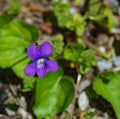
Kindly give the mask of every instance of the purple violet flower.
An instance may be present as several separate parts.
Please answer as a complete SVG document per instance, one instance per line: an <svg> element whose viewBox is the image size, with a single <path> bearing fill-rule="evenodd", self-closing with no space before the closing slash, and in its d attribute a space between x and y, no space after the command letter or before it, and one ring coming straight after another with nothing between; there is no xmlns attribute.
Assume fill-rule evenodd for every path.
<svg viewBox="0 0 120 119"><path fill-rule="evenodd" d="M47 71L56 72L58 69L58 65L55 61L51 60L48 60L47 58L52 55L53 49L52 45L48 42L44 42L41 46L40 48L35 44L30 45L27 49L27 53L29 58L34 62L26 66L24 71L27 76L32 76L36 74L37 74L38 77L42 77L46 76L47 72Z"/></svg>

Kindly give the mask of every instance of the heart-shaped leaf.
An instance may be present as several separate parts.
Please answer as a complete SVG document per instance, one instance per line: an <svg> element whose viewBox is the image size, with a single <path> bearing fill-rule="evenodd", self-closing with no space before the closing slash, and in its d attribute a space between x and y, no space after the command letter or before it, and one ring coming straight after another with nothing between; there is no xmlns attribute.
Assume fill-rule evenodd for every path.
<svg viewBox="0 0 120 119"><path fill-rule="evenodd" d="M15 64L17 63L26 57L26 49L31 42L32 42L33 36L31 35L31 29L35 29L38 29L36 28L35 27L27 25L28 26L29 26L29 28L23 25L23 22L19 20L14 20L9 23L3 26L0 30L0 66L4 68L9 67L10 67ZM36 32L36 35L34 36L38 36ZM32 28L30 29L30 26ZM38 37L34 37L36 38Z"/></svg>
<svg viewBox="0 0 120 119"><path fill-rule="evenodd" d="M32 41L37 39L39 35L38 31L39 31L36 27L25 23L20 20L14 20L10 22L2 27L1 26L0 33L0 66L3 68L8 68L6 67L12 68L16 75L21 78L25 79L25 83L27 80L27 82L25 86L26 87L25 90L28 90L33 87L33 84L36 78L30 77L25 76L24 71L25 66L29 63L30 63L30 61L27 57L27 53L26 52L27 47L32 43ZM29 80L30 79L32 80Z"/></svg>
<svg viewBox="0 0 120 119"><path fill-rule="evenodd" d="M113 107L116 114L117 119L120 119L120 71L116 71L118 72L105 72L103 73L99 76L95 78L93 85L94 90L100 95L104 97L106 100L110 102Z"/></svg>
<svg viewBox="0 0 120 119"><path fill-rule="evenodd" d="M70 77L62 76L62 75L61 71L59 71L55 73L50 73L45 77L37 80L36 97L36 99L34 107L34 113L36 114L37 118L44 118L48 116L52 116L59 113L65 109L69 104L72 100L74 93L74 89L73 84Z"/></svg>

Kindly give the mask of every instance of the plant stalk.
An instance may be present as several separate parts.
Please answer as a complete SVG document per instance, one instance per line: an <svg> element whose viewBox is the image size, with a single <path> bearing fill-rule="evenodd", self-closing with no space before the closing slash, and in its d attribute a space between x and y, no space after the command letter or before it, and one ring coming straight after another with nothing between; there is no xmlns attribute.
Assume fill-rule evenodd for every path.
<svg viewBox="0 0 120 119"><path fill-rule="evenodd" d="M75 108L75 103L78 96L78 90L81 79L81 74L78 74L77 77L77 81L75 87L75 92L74 97L71 108L70 119L74 118L73 117L74 112Z"/></svg>

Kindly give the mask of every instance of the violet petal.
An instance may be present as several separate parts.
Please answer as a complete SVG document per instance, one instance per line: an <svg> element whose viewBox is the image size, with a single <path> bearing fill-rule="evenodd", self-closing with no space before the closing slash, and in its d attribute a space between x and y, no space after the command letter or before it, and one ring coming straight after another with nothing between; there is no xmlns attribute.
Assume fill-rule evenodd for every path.
<svg viewBox="0 0 120 119"><path fill-rule="evenodd" d="M45 42L41 45L40 50L40 54L41 58L46 58L50 56L51 55L52 55L53 49L52 45L48 42Z"/></svg>
<svg viewBox="0 0 120 119"><path fill-rule="evenodd" d="M45 65L47 69L48 70L52 72L56 72L58 70L58 66L57 62L56 62L52 60L46 60L45 63Z"/></svg>
<svg viewBox="0 0 120 119"><path fill-rule="evenodd" d="M43 68L37 68L37 73L38 77L42 77L46 76L47 72L46 67L41 67Z"/></svg>
<svg viewBox="0 0 120 119"><path fill-rule="evenodd" d="M27 76L31 76L35 75L37 68L37 62L34 62L30 64L25 67L24 71Z"/></svg>
<svg viewBox="0 0 120 119"><path fill-rule="evenodd" d="M36 60L40 58L40 53L38 48L36 44L34 44L30 45L27 49L27 51L28 57L32 60Z"/></svg>

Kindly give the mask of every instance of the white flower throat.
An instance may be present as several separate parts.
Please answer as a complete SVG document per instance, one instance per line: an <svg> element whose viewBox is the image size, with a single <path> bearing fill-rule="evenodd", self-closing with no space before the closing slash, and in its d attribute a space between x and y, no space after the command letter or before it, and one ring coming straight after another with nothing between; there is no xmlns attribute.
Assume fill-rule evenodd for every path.
<svg viewBox="0 0 120 119"><path fill-rule="evenodd" d="M42 59L37 60L37 68L41 68L44 67L44 63L45 59L41 58Z"/></svg>

